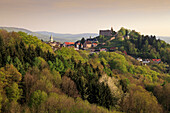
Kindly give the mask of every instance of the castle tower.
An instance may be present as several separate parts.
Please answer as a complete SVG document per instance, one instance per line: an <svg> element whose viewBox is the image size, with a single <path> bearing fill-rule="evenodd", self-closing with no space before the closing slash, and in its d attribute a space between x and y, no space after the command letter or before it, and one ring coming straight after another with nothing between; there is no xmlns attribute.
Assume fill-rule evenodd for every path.
<svg viewBox="0 0 170 113"><path fill-rule="evenodd" d="M51 34L50 38L50 42L53 42L53 38Z"/></svg>

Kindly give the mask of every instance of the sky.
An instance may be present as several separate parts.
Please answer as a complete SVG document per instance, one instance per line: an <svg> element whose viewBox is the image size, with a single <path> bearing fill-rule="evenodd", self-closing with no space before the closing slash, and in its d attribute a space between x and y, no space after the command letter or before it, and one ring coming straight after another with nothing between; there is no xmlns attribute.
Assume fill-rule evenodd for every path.
<svg viewBox="0 0 170 113"><path fill-rule="evenodd" d="M123 27L133 30L133 29L143 34L147 35L166 36L170 36L170 0L0 0L0 26L5 27L16 27L28 29L32 31L48 31L58 33L70 33L74 34L83 33L99 33L99 30L108 29L112 27L116 31Z"/></svg>

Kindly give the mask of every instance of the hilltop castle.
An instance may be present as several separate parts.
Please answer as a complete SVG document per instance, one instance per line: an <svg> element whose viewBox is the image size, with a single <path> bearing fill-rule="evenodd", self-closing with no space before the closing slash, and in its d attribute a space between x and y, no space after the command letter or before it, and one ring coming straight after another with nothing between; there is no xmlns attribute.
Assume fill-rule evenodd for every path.
<svg viewBox="0 0 170 113"><path fill-rule="evenodd" d="M112 31L113 29L112 27L111 30L101 30L99 31L99 35L106 36L113 36L112 32L114 31Z"/></svg>

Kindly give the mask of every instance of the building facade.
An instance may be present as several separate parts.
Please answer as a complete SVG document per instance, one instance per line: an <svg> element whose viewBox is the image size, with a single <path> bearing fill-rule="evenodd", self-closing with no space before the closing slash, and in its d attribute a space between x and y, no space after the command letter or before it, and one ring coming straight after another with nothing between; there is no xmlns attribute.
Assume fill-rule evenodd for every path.
<svg viewBox="0 0 170 113"><path fill-rule="evenodd" d="M112 31L110 30L100 30L99 33L99 35L106 36L112 36Z"/></svg>

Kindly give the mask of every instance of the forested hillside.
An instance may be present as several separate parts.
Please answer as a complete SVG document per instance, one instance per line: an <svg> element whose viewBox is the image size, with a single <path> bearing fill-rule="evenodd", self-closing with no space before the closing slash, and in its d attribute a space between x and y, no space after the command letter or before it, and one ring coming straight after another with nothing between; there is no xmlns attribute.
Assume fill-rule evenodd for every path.
<svg viewBox="0 0 170 113"><path fill-rule="evenodd" d="M158 39L156 39L156 36L141 35L140 33L133 30L126 29L122 27L119 31L115 32L116 31L112 31L113 35L115 38L115 39L110 41L110 39L113 37L103 36L98 36L97 38L99 41L99 43L105 43L105 45L103 45L99 44L98 48L102 48L119 47L117 48L121 51L123 51L125 50L128 54L133 56L134 57L139 57L147 59L161 59L161 60L170 64L170 44L169 44L162 40Z"/></svg>
<svg viewBox="0 0 170 113"><path fill-rule="evenodd" d="M53 51L50 46L42 42L35 37L22 32L8 32L0 29L0 112L7 113L13 113L17 112L28 113L45 113L43 112L54 113L58 112L61 113L65 112L78 113L84 112L91 113L128 112L129 113L153 113L170 112L170 75L167 70L168 65L164 63L148 65L143 65L134 58L119 51L111 52L101 52L98 54L89 54L89 52L80 50L76 51L72 48L66 48L64 47L54 52ZM164 56L166 62L167 57Z"/></svg>

